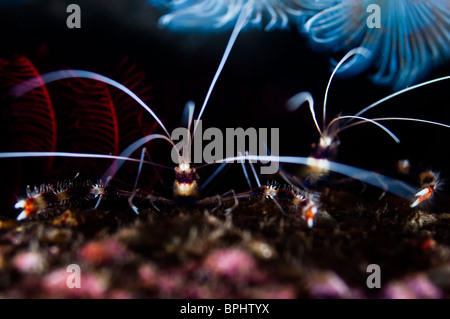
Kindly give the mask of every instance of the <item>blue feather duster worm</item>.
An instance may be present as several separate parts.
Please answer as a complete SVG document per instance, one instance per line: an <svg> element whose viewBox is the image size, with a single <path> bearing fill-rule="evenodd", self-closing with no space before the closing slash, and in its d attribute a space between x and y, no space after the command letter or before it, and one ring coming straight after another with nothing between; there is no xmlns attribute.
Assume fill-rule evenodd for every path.
<svg viewBox="0 0 450 319"><path fill-rule="evenodd" d="M422 79L434 68L448 60L450 56L450 0L445 0L147 0L153 5L169 11L159 19L160 26L179 32L217 32L232 29L243 6L251 2L252 14L245 28L254 27L269 31L275 29L287 29L291 26L297 27L309 40L313 48L318 50L344 54L355 47L364 47L370 51L370 56L356 56L339 69L338 74L345 76L352 76L371 69L373 82L380 85L390 86L396 90L418 82ZM373 18L371 9L375 5L379 10L379 26L372 27L368 22Z"/></svg>
<svg viewBox="0 0 450 319"><path fill-rule="evenodd" d="M450 1L446 0L342 0L334 1L334 5L321 11L309 19L304 26L304 31L309 38L314 48L335 52L346 51L356 47L364 47L371 52L370 57L356 56L339 70L339 74L351 76L371 68L374 72L371 77L376 84L391 86L395 89L399 89L415 83L425 77L430 70L443 63L450 57ZM376 10L372 11L373 5L378 8L379 16L379 26L372 25ZM311 3L313 9L315 4Z"/></svg>
<svg viewBox="0 0 450 319"><path fill-rule="evenodd" d="M317 2L312 0L314 11L311 11L308 7L308 1L300 0L147 0L153 5L170 11L161 17L159 21L160 26L165 27L178 32L219 32L231 29L234 25L243 7L251 2L251 16L246 26L262 29L268 31L276 29L285 29L289 28L290 24L298 25L302 25L307 17L320 10L329 7L329 0Z"/></svg>

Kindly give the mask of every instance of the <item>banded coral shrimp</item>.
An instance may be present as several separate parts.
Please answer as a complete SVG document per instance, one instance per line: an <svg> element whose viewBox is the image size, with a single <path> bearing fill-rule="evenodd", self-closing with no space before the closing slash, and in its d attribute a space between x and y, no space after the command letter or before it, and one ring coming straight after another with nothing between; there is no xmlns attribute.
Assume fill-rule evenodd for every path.
<svg viewBox="0 0 450 319"><path fill-rule="evenodd" d="M141 145L153 139L165 139L175 146L171 140L170 135L162 122L145 103L126 87L104 76L91 72L79 70L70 70L65 72L51 72L24 82L17 87L18 95L22 95L37 86L59 80L73 78L84 78L101 82L117 88L128 94L155 118L156 122L161 126L167 136L153 134L137 141L128 147L122 154L127 156L104 156L104 158L124 160ZM195 169L190 168L188 162L184 161L176 168L177 176L182 180L186 180L189 182L179 184L175 183L175 195L188 197L196 194L196 176ZM71 182L66 184L62 184L58 187L45 186L33 191L29 190L28 193L32 203L36 196L46 202L60 202L67 199L71 190L66 188L74 187ZM229 54L239 32L247 18L244 10L243 14L239 18L235 29L232 34L219 67L211 84L202 108L199 114L200 119L213 88ZM20 153L4 153L3 157L37 157L41 156L102 158L101 154L86 154L74 153L54 152L44 153L35 152L30 154ZM84 194L97 195L100 197L106 192L106 188L111 177L109 174L115 175L119 167L111 165L111 169L104 175L105 179L99 183L90 185L86 183L82 185L84 189ZM28 215L27 210L32 215L38 212L35 209L28 207L26 201L19 201L17 207L24 208L25 215ZM192 121L193 108L189 106L189 127ZM45 203L40 204L36 202L36 208L45 206ZM137 210L135 206L132 207Z"/></svg>
<svg viewBox="0 0 450 319"><path fill-rule="evenodd" d="M325 92L323 104L323 120L322 125L319 124L314 106L314 100L312 96L309 92L302 92L297 94L287 101L287 107L290 111L294 111L307 102L315 127L320 135L319 142L313 144L313 153L309 158L309 162L318 164L311 167L309 178L315 181L328 172L328 159L336 159L340 141L338 137L339 133L349 128L362 124L372 124L387 133L392 140L396 143L400 143L400 139L389 129L380 123L384 121L400 121L432 125L437 127L450 128L450 125L439 122L418 118L408 117L376 117L370 118L362 116L367 112L384 103L398 96L431 84L449 80L450 76L444 76L420 83L388 95L373 103L352 115L339 115L327 123L327 102L330 86L334 76L341 66L349 59L356 55L370 56L370 52L363 48L356 48L347 53L336 66L331 75ZM424 183L420 177L420 183L424 189L423 191L427 190L426 194L431 196L432 191L439 183L439 179L437 175L429 181ZM426 198L421 197L422 192L415 194L420 197L412 206L412 208Z"/></svg>
<svg viewBox="0 0 450 319"><path fill-rule="evenodd" d="M309 227L313 227L313 219L317 211L316 204L304 193L294 193L289 190L278 189L272 186L261 186L258 180L258 189L237 195L232 191L233 197L216 196L212 199L234 200L234 206L225 211L230 212L238 205L238 198L257 195L272 199L279 206L278 200L285 201L294 206L299 207ZM333 162L329 162L330 169L340 173L363 181L378 187L387 186L387 190L404 197L410 195L411 187L406 184L378 174ZM175 168L176 178L174 185L174 196L187 198L196 197L197 189L197 177L195 169L190 167L189 160L181 156L180 164ZM19 219L38 214L49 199L53 201L64 201L70 195L66 189L55 191L50 188L44 193L36 191L35 194L30 193L28 199L19 201L15 208L24 208L23 212L19 215ZM60 156L109 158L122 161L127 160L140 161L127 157L144 143L154 139L164 139L168 141L175 147L174 143L166 135L152 134L141 139L132 144L119 156L109 156L96 154L44 153L4 153L0 155L4 158L26 156ZM221 163L244 159L266 161L264 160L308 165L308 161L303 158L262 156L247 155L215 161ZM105 185L88 185L90 189L84 191L99 198L105 195L108 181L114 175L118 168L114 163L101 179L106 181ZM132 203L133 197L140 197L155 202L171 202L165 199L146 194L142 195L135 188L128 200L136 214L138 210ZM81 71L72 70L68 73L100 79L125 90L135 97L131 92L116 82L99 75ZM193 105L188 104L189 116L188 132L190 130L193 113ZM198 201L198 204L211 203L211 197ZM58 75L53 73L43 75L52 77L57 75L58 78L64 76L58 71ZM164 126L154 114L156 119L168 134ZM121 193L120 189L111 191ZM142 152L141 163L142 164L144 152ZM29 82L23 85L29 86ZM139 173L141 168L140 164Z"/></svg>

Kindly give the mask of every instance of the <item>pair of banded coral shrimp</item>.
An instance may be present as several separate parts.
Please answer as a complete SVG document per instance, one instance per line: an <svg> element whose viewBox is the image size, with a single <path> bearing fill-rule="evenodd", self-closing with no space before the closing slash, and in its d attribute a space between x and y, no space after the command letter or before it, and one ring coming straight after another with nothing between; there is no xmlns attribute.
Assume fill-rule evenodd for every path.
<svg viewBox="0 0 450 319"><path fill-rule="evenodd" d="M54 188L48 186L28 192L28 198L18 201L16 208L24 209L17 218L22 219L38 214L50 205L59 205L85 197L99 197L95 208L97 208L103 196L120 195L128 196L131 207L138 212L132 201L135 196L149 200L152 204L160 202L175 203L173 201L142 192L134 188L133 193L109 187L109 181L118 169L116 163L111 166L111 170L105 173L103 179L106 183L91 184L85 183L80 186L73 183L62 184ZM333 162L325 158L320 161L311 161L311 158L245 155L232 158L223 159L217 162L231 162L237 160L277 160L281 162L301 164L320 169L324 168L324 162L328 170L347 175L392 192L408 199L414 192L414 188L406 184L379 174ZM261 186L258 180L258 188L248 192L231 196L220 196L198 200L198 205L209 204L215 201L228 200L234 200L236 205L239 198L254 196L263 196L283 205L288 204L299 208L309 227L313 227L313 220L318 208L317 204L306 191L292 191L270 186ZM191 167L188 160L181 160L180 165L175 168L176 177L174 185L174 196L178 198L183 197L187 198L196 197L198 190L198 176L195 168ZM130 158L131 153L145 141L160 138L168 140L172 143L169 139L162 135L153 134L137 142L119 156L111 156L98 154L56 153L2 153L0 157L64 156L98 158L109 158L118 161L133 161L139 163L139 172L143 163L151 163L141 160ZM430 198L438 181L436 178L433 185L424 186L424 190L417 193L418 198L414 206L426 199ZM192 103L189 108L189 123L192 123L193 107ZM98 74L94 76L101 78Z"/></svg>
<svg viewBox="0 0 450 319"><path fill-rule="evenodd" d="M197 170L190 166L189 159L180 156L180 163L175 169L174 195L175 200L167 199L140 191L136 189L137 179L133 191L129 192L117 189L108 184L124 161L133 161L139 163L138 173L144 163L152 164L143 160L146 150L142 151L141 159L134 159L129 156L146 142L155 139L165 139L175 146L168 136L153 134L141 139L132 144L119 156L95 154L63 153L2 153L0 157L68 156L73 157L108 158L116 161L102 177L102 181L94 185L86 183L80 187L73 184L68 184L53 188L49 186L29 192L27 199L21 200L16 204L16 208L23 209L18 218L22 219L38 214L49 205L60 205L72 199L83 197L99 198L94 208L98 208L101 197L115 195L123 195L128 197L130 205L137 214L139 209L133 204L133 198L147 199L157 209L157 203L176 204L176 199L185 198L197 198L199 189ZM416 193L417 199L411 206L416 206L421 202L431 197L440 179L436 178L422 185L423 190L417 192L414 187L400 181L372 172L334 162L325 157L313 160L312 157L292 157L262 156L246 154L232 158L226 158L216 163L223 163L246 160L255 161L275 161L305 165L318 169L325 169L346 175L408 199ZM262 186L255 174L259 187L250 191L238 194L230 191L231 195L227 194L195 201L199 205L209 205L215 202L228 201L234 201L234 205L226 211L231 212L238 204L239 199L247 197L263 197L273 200L282 210L285 205L294 206L300 211L308 226L312 228L314 217L318 210L318 202L311 193L300 189L298 185L291 189L281 189L273 185ZM56 72L41 76L44 82L66 77L86 77L99 80L117 87L131 95L136 101L140 101L138 97L120 84L103 76L85 71L71 70L63 72ZM319 143L319 147L337 147L337 134L339 130L322 131L317 126L323 140L332 141L336 143ZM336 119L357 119L361 121L356 124L369 123L376 123L382 119L369 119L358 116L340 117ZM187 103L188 129L190 132L194 111L194 103ZM28 81L15 88L22 93L25 86L30 91L35 85L29 86L32 82ZM317 124L312 99L305 99L310 103L310 108L314 119ZM147 107L149 111L168 134L160 119ZM298 96L289 103L299 102ZM415 119L401 118L402 120L415 121ZM436 123L423 120L417 120L432 124ZM385 131L390 132L384 127L380 125ZM439 81L446 79L442 77Z"/></svg>
<svg viewBox="0 0 450 319"><path fill-rule="evenodd" d="M102 177L103 184L95 191L94 185L89 185L89 196L96 196L100 199L104 196L115 192L113 188L109 188L109 181L118 169L122 161L132 161L140 163L139 172L143 163L150 163L143 160L143 154L141 160L130 158L131 154L146 142L157 139L165 139L173 145L166 128L150 108L131 91L119 83L100 75L85 71L75 70L49 73L40 76L44 83L66 78L84 77L100 81L116 87L130 95L155 118L167 135L152 134L132 144L119 156L112 156L97 154L59 153L2 153L0 157L6 158L11 157L69 156L73 157L106 158L118 161ZM378 174L330 161L327 161L328 168L333 171L356 178L373 185L384 188L386 184L386 190L403 197L408 198L414 194L414 188L403 183ZM285 199L298 204L309 226L313 226L313 218L318 207L312 206L307 196L269 186L262 186L259 190L236 196L233 192L231 196L226 195L218 198L233 200L237 203L238 198L245 196L263 196L281 202ZM175 196L190 197L196 193L198 185L196 169L191 167L189 162L185 159L176 169ZM248 160L275 161L307 165L320 168L322 164L310 162L309 158L289 157L245 155L216 161L221 163ZM234 42L235 38L227 46L226 52L208 92L207 97L198 116L199 119L205 109L208 98L224 64ZM129 197L131 205L134 197L148 198L151 202L165 201L162 198L144 194L134 188L133 192L121 192ZM16 91L16 95L20 95L38 85L31 80L22 84ZM189 106L189 119L193 118L194 108ZM31 208L25 215L40 213ZM215 199L199 200L198 203L205 203ZM16 206L25 209L25 201ZM240 32L237 26L233 32L235 36ZM38 191L34 194L34 198L40 196ZM54 198L66 197L66 193ZM59 191L50 189L51 192L58 193ZM64 187L60 190L64 193ZM133 204L133 210L137 210ZM187 121L192 124L192 120Z"/></svg>

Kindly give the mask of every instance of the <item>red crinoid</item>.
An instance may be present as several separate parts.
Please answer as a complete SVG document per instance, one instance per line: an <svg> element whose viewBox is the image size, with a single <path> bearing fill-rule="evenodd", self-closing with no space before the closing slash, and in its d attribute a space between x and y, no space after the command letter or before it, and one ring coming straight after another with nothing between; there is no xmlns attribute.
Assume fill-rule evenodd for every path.
<svg viewBox="0 0 450 319"><path fill-rule="evenodd" d="M11 61L0 59L0 90L6 94L9 89L18 84L28 79L34 78L43 84L37 88L27 93L19 99L12 100L3 107L2 113L2 117L6 120L4 129L8 144L6 148L17 151L55 151L57 142L57 123L53 105L46 87L39 76L39 73L30 60L23 56L17 54ZM50 157L46 160L49 167L52 161Z"/></svg>
<svg viewBox="0 0 450 319"><path fill-rule="evenodd" d="M145 110L138 106L133 99L123 92L114 88L103 82L82 78L72 78L65 80L58 81L58 90L51 91L58 104L57 112L60 125L59 130L60 137L58 150L72 152L119 155L121 151L136 140L156 129L154 122L151 118L145 116ZM114 73L113 77L136 94L147 103L151 97L149 93L151 87L145 84L145 72L137 70L136 65L129 63L126 57ZM74 159L65 159L65 171L70 170L68 166L75 168L92 177L100 177L110 162L98 160L93 164L91 160ZM83 165L86 161L90 161L88 165Z"/></svg>
<svg viewBox="0 0 450 319"><path fill-rule="evenodd" d="M1 134L0 143L2 150L11 151L55 151L57 142L57 123L52 102L46 87L42 85L18 99L8 99L8 91L14 86L30 78L35 78L38 82L43 84L38 72L30 60L23 56L17 55L10 60L0 59L0 92L2 99L0 110L0 130ZM12 207L18 193L24 190L23 183L28 183L30 178L37 171L47 171L53 164L53 158L41 158L33 162L36 166L28 167L17 161L3 162L6 168L2 173L1 185L2 189L0 200L1 207Z"/></svg>

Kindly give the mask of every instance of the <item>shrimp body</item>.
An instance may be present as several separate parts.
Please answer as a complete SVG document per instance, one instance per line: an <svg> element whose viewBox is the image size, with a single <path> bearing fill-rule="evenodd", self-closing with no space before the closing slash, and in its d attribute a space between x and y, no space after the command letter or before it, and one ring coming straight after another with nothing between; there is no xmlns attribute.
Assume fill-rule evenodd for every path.
<svg viewBox="0 0 450 319"><path fill-rule="evenodd" d="M68 183L58 183L55 187L51 185L41 185L38 189L36 186L32 192L28 187L27 193L27 197L19 200L15 205L15 209L22 209L22 212L17 216L17 220L21 220L35 216L42 213L48 208L67 205L74 205L78 202L100 197L113 192L102 183L92 184L90 182L78 183L70 182Z"/></svg>
<svg viewBox="0 0 450 319"><path fill-rule="evenodd" d="M421 174L420 173L419 179L421 180L422 188L420 191L415 194L416 200L409 206L412 208L417 206L424 201L429 200L433 196L437 189L440 183L439 174L435 173L431 171L426 171Z"/></svg>

